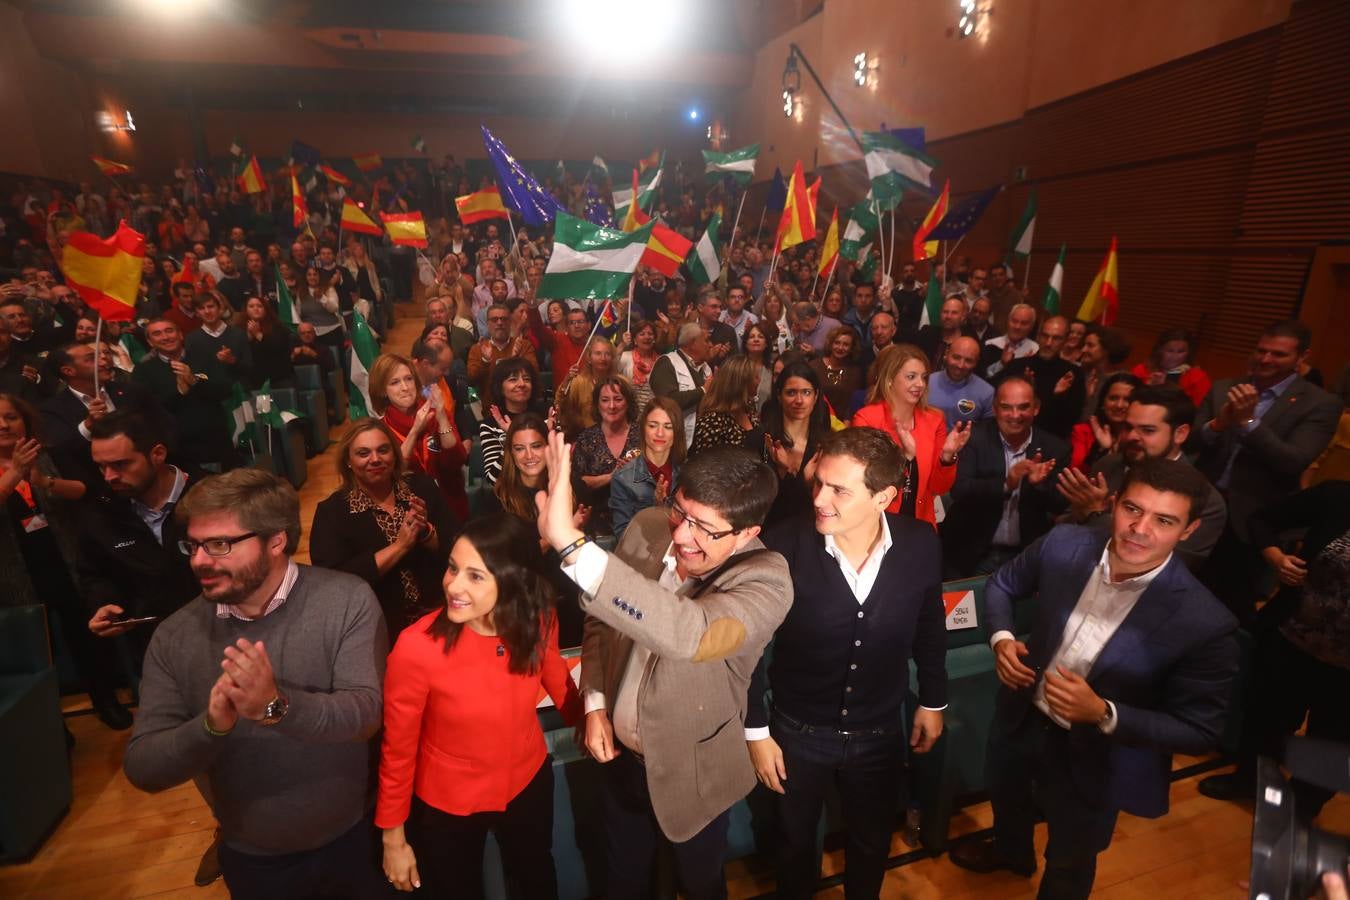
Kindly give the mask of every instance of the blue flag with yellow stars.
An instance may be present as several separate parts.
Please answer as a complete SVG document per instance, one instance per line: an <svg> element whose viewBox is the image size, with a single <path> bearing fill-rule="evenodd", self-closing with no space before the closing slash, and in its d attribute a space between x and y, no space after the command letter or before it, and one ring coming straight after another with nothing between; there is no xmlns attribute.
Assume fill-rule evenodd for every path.
<svg viewBox="0 0 1350 900"><path fill-rule="evenodd" d="M612 210L603 200L595 185L588 183L586 193L587 200L584 212L584 217L593 224L609 228L615 228Z"/></svg>
<svg viewBox="0 0 1350 900"><path fill-rule="evenodd" d="M496 173L496 180L503 202L509 207L519 212L523 221L528 225L543 226L554 219L559 209L559 202L544 190L516 159L512 157L501 142L485 126L481 126L485 148Z"/></svg>
<svg viewBox="0 0 1350 900"><path fill-rule="evenodd" d="M1003 185L996 185L990 189L968 198L949 209L944 218L928 235L926 239L930 241L939 240L954 240L963 237L972 227L995 197L1003 190Z"/></svg>

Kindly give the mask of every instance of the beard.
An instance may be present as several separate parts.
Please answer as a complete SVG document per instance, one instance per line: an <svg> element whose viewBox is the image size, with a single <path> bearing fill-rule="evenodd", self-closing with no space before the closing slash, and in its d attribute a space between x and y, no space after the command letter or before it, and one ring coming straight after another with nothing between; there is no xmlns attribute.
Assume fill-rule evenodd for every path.
<svg viewBox="0 0 1350 900"><path fill-rule="evenodd" d="M195 575L207 574L223 576L223 580L209 588L203 587L203 595L208 601L233 606L247 600L266 580L269 573L269 564L266 555L260 555L254 563L236 572L221 569L192 567Z"/></svg>

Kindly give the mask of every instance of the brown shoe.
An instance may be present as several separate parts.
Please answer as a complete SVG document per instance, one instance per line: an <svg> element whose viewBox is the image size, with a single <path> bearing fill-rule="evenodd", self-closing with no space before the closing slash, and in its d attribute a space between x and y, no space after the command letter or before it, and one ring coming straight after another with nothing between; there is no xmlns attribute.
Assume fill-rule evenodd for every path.
<svg viewBox="0 0 1350 900"><path fill-rule="evenodd" d="M993 836L980 839L964 841L951 849L948 855L952 862L959 867L981 874L986 874L1001 870L1005 870L1024 877L1031 877L1036 871L1036 863L1014 863L1003 858L999 853Z"/></svg>
<svg viewBox="0 0 1350 900"><path fill-rule="evenodd" d="M218 856L219 840L219 829L217 829L212 842L202 856L194 878L194 883L199 887L204 887L209 885L220 878L221 874Z"/></svg>

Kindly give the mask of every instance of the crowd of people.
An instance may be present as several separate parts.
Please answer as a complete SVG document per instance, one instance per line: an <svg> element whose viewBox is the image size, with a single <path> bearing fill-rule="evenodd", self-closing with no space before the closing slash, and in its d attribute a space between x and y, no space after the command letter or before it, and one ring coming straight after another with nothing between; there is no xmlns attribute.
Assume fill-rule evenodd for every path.
<svg viewBox="0 0 1350 900"><path fill-rule="evenodd" d="M774 794L777 882L784 896L810 896L817 873L816 827L828 785L840 790L847 833L845 887L849 896L876 896L910 754L928 752L942 733L947 700L942 580L987 575L987 627L1002 686L989 751L994 836L951 853L958 866L984 872L1037 870L1031 832L1038 808L1051 828L1040 895L1086 898L1119 811L1155 817L1166 811L1170 754L1214 747L1231 704L1248 707L1242 763L1201 790L1225 798L1251 795L1257 753L1278 753L1280 740L1310 713L1308 733L1350 741L1344 371L1329 392L1310 365L1311 333L1296 320L1273 322L1261 331L1246 372L1214 380L1194 362L1195 338L1171 330L1137 366L1123 331L1047 313L1016 287L1004 265L932 267L946 297L937 323L919 326L927 285L905 264L897 280L842 259L832 279L817 279L818 251L812 242L777 255L757 234L727 234L725 281L703 286L640 268L614 323L599 320L601 302L537 296L550 251L548 232L432 219L433 242L424 259L373 247L360 235L339 236L321 203L287 250L264 204L187 178L162 190L104 196L85 185L68 201L59 189L22 202L41 222L12 221L13 278L0 287L0 568L16 602L46 604L100 719L112 729L133 726L115 691L129 675L140 685L127 776L138 788L158 790L196 779L219 822L218 867L235 897L382 896L392 889L478 897L485 835L492 833L524 897L558 892L551 853L554 774L534 707L547 693L578 741L602 767L607 896L648 897L658 842L672 844L680 890L689 898L726 893L722 865L731 808L758 783ZM340 485L305 522L311 565L298 565L299 501L283 480L248 465L225 405L236 388L294 384L299 366L349 371L354 311L369 320L384 344L369 372L370 416L346 424L334 452ZM73 227L104 229L119 215L150 238L132 323L102 322L61 277L62 245ZM396 304L411 300L416 280L426 322L411 347L387 339ZM1255 689L1234 696L1239 626L1256 637ZM688 231L705 221L691 190L667 209ZM278 319L279 295L290 294L301 322L293 331ZM1031 630L1018 632L1013 605L1037 598ZM581 647L581 682L575 685L561 648ZM1303 784L1316 809L1328 796Z"/></svg>

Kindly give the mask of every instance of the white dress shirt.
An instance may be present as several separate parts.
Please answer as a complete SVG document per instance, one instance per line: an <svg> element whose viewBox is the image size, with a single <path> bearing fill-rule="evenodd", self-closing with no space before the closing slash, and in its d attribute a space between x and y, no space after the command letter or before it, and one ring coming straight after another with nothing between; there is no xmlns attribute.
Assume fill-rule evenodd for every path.
<svg viewBox="0 0 1350 900"><path fill-rule="evenodd" d="M1028 337L1015 342L1011 342L1014 350L1013 358L1018 359L1033 356L1039 352L1039 343ZM985 342L985 346L997 347L1000 351L1006 350L1010 343L1010 339L1005 335L1000 335ZM991 362L987 368L987 380L989 380L1004 368L1001 358Z"/></svg>
<svg viewBox="0 0 1350 900"><path fill-rule="evenodd" d="M90 395L85 394L68 385L68 389L81 403L87 409L96 398ZM93 440L91 434L82 419L77 426L78 433L87 441ZM104 391L102 396L109 413L113 412L117 409L112 398Z"/></svg>
<svg viewBox="0 0 1350 900"><path fill-rule="evenodd" d="M276 593L264 609L259 617L264 617L272 612L285 602L298 577L298 565L290 559L285 573ZM235 604L216 603L216 618L234 618L244 621L252 621L239 613Z"/></svg>
<svg viewBox="0 0 1350 900"><path fill-rule="evenodd" d="M1025 476L1011 493L1005 492L1003 503L1003 513L991 541L994 546L1014 548L1020 546L1020 491L1026 480ZM1029 430L1025 441L1018 448L1013 448L999 431L999 438L1002 445L1005 459L1005 487L1007 474L1017 462L1024 460L1028 449L1031 445L1035 428Z"/></svg>

